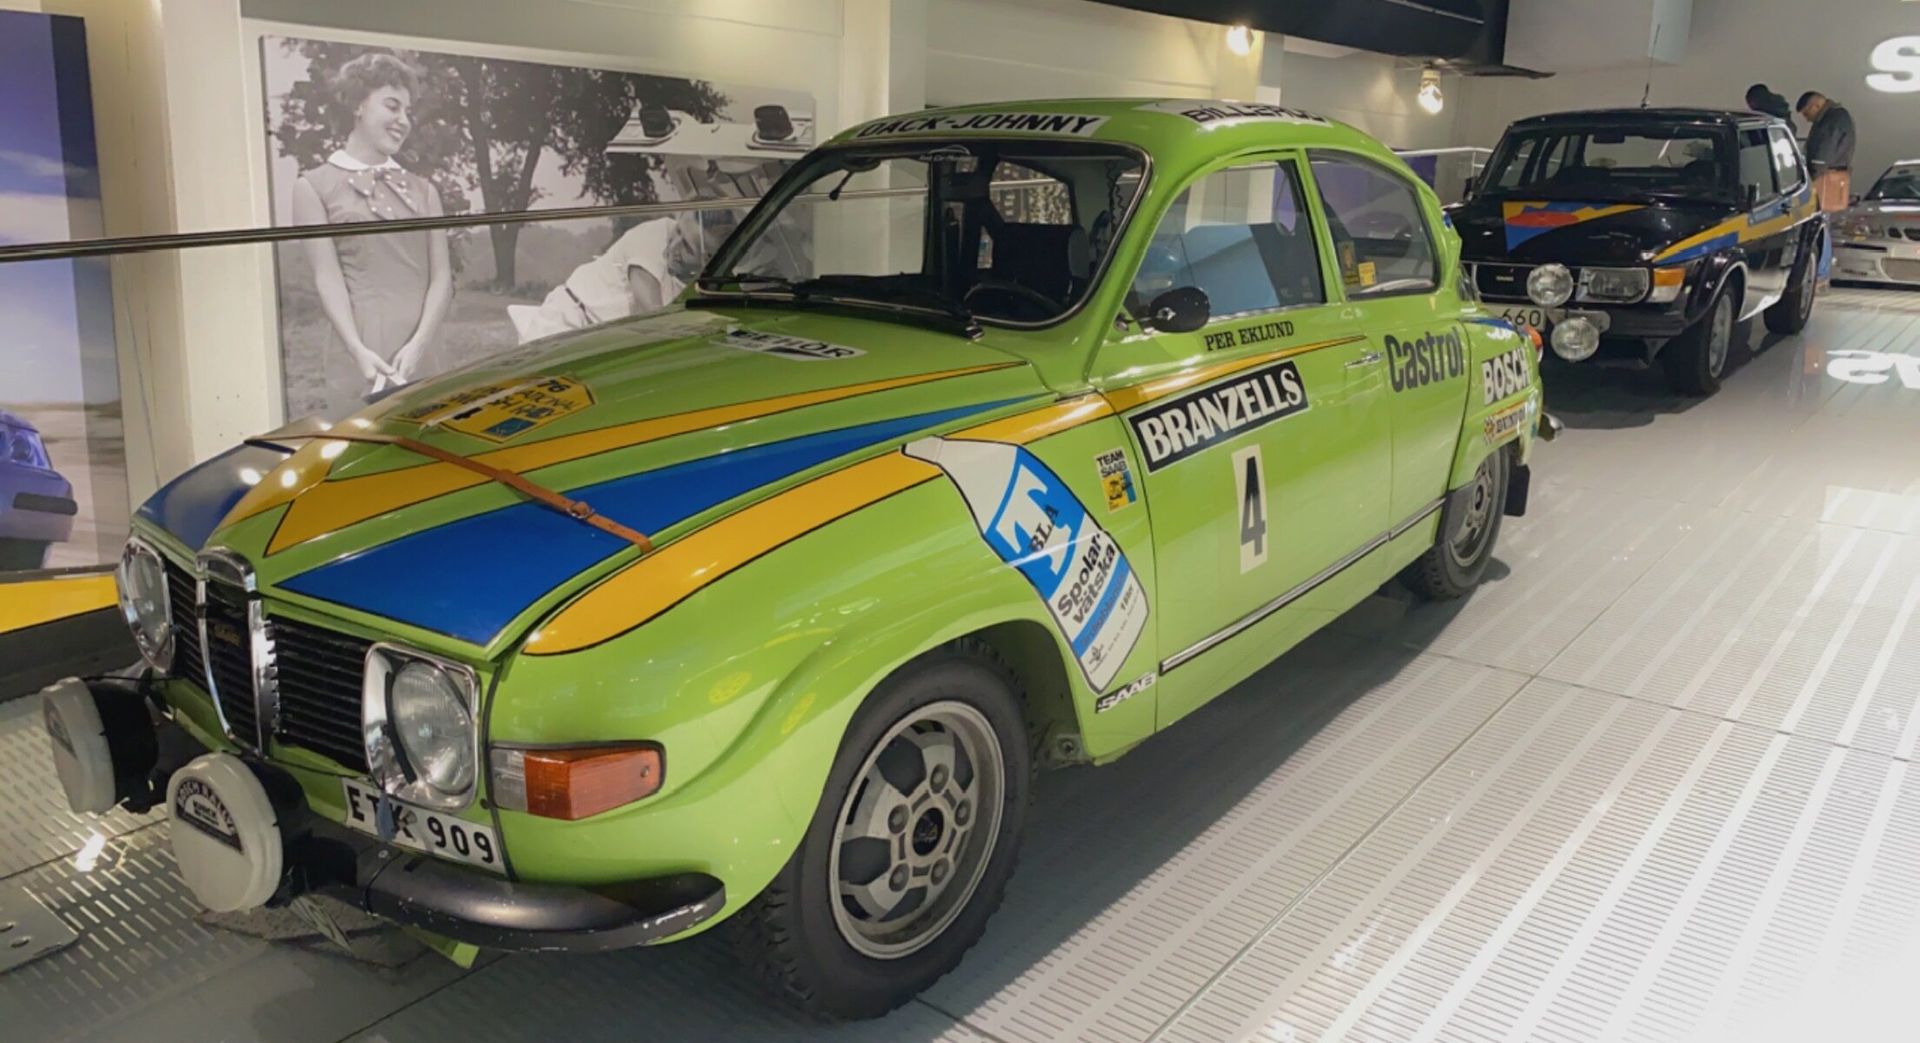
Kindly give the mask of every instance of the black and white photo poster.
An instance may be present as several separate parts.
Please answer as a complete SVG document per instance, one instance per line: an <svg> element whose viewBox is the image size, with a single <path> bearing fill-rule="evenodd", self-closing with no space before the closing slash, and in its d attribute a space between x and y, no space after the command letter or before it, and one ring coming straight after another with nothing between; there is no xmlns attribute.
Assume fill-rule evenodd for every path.
<svg viewBox="0 0 1920 1043"><path fill-rule="evenodd" d="M720 198L754 199L814 141L812 100L807 94L656 74L305 38L266 36L261 39L268 155L275 223L284 225L384 221L462 213L523 214L542 210ZM286 417L342 416L390 390L531 340L660 308L673 300L747 208L741 207L655 216L507 222L464 228L306 240L277 247L278 314Z"/></svg>

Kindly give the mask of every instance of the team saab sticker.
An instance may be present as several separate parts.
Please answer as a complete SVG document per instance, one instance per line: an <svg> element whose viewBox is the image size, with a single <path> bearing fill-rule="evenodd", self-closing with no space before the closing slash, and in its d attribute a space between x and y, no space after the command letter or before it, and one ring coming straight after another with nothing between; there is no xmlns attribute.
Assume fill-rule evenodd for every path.
<svg viewBox="0 0 1920 1043"><path fill-rule="evenodd" d="M1308 409L1310 405L1303 381L1293 361L1285 360L1237 374L1228 379L1138 411L1127 418L1141 445L1149 474L1219 443Z"/></svg>
<svg viewBox="0 0 1920 1043"><path fill-rule="evenodd" d="M1525 421L1529 403L1521 402L1507 407L1487 417L1483 422L1483 431L1486 442L1490 445L1496 445L1506 441L1520 429Z"/></svg>
<svg viewBox="0 0 1920 1043"><path fill-rule="evenodd" d="M237 851L242 851L238 830L232 815L212 787L201 779L189 777L181 782L175 794L172 809L174 819L188 825Z"/></svg>
<svg viewBox="0 0 1920 1043"><path fill-rule="evenodd" d="M1384 347L1389 367L1392 390L1397 393L1460 377L1465 372L1466 354L1463 340L1457 332L1449 331L1441 334L1427 333L1414 340L1403 341L1391 335L1384 336Z"/></svg>
<svg viewBox="0 0 1920 1043"><path fill-rule="evenodd" d="M1135 680L1098 698L1095 702L1094 709L1096 713L1103 713L1151 687L1157 682L1158 675L1157 671L1150 671Z"/></svg>
<svg viewBox="0 0 1920 1043"><path fill-rule="evenodd" d="M1137 495L1129 464L1123 448L1118 447L1096 455L1096 464L1109 512L1116 511L1135 502Z"/></svg>
<svg viewBox="0 0 1920 1043"><path fill-rule="evenodd" d="M565 376L540 376L533 380L477 386L398 415L398 419L430 427L436 426L494 442L503 442L569 416L594 404L593 394L583 382Z"/></svg>
<svg viewBox="0 0 1920 1043"><path fill-rule="evenodd" d="M1524 347L1512 349L1481 363L1481 372L1483 388L1483 404L1489 405L1526 390L1530 381Z"/></svg>
<svg viewBox="0 0 1920 1043"><path fill-rule="evenodd" d="M907 456L933 464L957 487L984 541L1004 563L1017 569L1042 598L1094 692L1105 689L1133 650L1149 617L1145 591L1116 539L1097 523L1063 480L1026 448L1012 444L931 436L908 443L902 450Z"/></svg>
<svg viewBox="0 0 1920 1043"><path fill-rule="evenodd" d="M1106 116L1057 113L985 112L905 117L886 119L867 124L853 133L855 139L898 135L961 132L1023 132L1085 137L1093 134L1106 120Z"/></svg>
<svg viewBox="0 0 1920 1043"><path fill-rule="evenodd" d="M1264 322L1235 329L1230 329L1204 335L1204 347L1207 352L1268 341L1290 338L1294 335L1294 325L1289 321L1282 320Z"/></svg>
<svg viewBox="0 0 1920 1043"><path fill-rule="evenodd" d="M723 345L743 350L752 351L798 361L830 361L856 357L866 354L863 350L816 340L735 328L716 338Z"/></svg>
<svg viewBox="0 0 1920 1043"><path fill-rule="evenodd" d="M1302 110L1269 104L1220 101L1166 100L1146 103L1136 107L1140 110L1167 113L1183 116L1199 124L1216 125L1257 121L1314 124L1328 124L1325 118Z"/></svg>

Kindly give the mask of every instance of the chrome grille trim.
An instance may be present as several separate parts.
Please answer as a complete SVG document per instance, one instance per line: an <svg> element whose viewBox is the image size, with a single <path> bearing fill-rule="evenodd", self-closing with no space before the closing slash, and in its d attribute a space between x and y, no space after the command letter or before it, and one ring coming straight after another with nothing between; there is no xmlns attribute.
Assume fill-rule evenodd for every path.
<svg viewBox="0 0 1920 1043"><path fill-rule="evenodd" d="M242 556L220 548L202 552L197 559L198 571L199 638L204 681L227 737L244 749L262 752L276 725L277 710L272 681L274 652L265 622L253 569Z"/></svg>

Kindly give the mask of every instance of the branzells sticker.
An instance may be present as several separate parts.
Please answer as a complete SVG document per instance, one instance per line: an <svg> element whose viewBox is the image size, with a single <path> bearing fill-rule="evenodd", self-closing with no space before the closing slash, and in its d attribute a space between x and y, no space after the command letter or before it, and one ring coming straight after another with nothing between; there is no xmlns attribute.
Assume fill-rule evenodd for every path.
<svg viewBox="0 0 1920 1043"><path fill-rule="evenodd" d="M1084 137L1092 135L1106 120L1105 116L1058 113L1001 112L977 112L890 118L870 123L853 132L854 139L913 134L935 134L959 132L1020 132Z"/></svg>
<svg viewBox="0 0 1920 1043"><path fill-rule="evenodd" d="M1329 122L1324 118L1305 111L1271 104L1218 101L1183 100L1166 100L1146 103L1137 107L1141 110L1165 113L1183 116L1199 124L1216 125L1257 121L1323 125Z"/></svg>
<svg viewBox="0 0 1920 1043"><path fill-rule="evenodd" d="M1171 399L1134 413L1127 418L1139 440L1149 474L1242 433L1304 411L1310 407L1304 383L1293 361L1285 360L1236 374L1229 379Z"/></svg>
<svg viewBox="0 0 1920 1043"><path fill-rule="evenodd" d="M863 356L864 350L815 340L734 328L716 339L725 346L801 361L828 361Z"/></svg>

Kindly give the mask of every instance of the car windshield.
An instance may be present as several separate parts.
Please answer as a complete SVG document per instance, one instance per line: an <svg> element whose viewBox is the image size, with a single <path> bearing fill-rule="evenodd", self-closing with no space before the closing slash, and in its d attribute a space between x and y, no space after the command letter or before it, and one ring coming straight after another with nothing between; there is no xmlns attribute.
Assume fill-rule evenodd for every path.
<svg viewBox="0 0 1920 1043"><path fill-rule="evenodd" d="M1101 271L1142 183L1144 160L1132 150L1081 142L970 139L820 150L802 162L719 251L697 284L705 303L774 299L783 305L857 308L908 321L949 321L972 330L975 320L1035 326L1056 320L1079 306Z"/></svg>
<svg viewBox="0 0 1920 1043"><path fill-rule="evenodd" d="M1630 201L1646 198L1727 194L1727 166L1717 130L1698 127L1635 127L1631 129L1590 126L1554 126L1509 133L1499 145L1483 179L1482 193L1543 198Z"/></svg>
<svg viewBox="0 0 1920 1043"><path fill-rule="evenodd" d="M1891 167L1873 186L1865 197L1869 200L1920 201L1920 165Z"/></svg>

